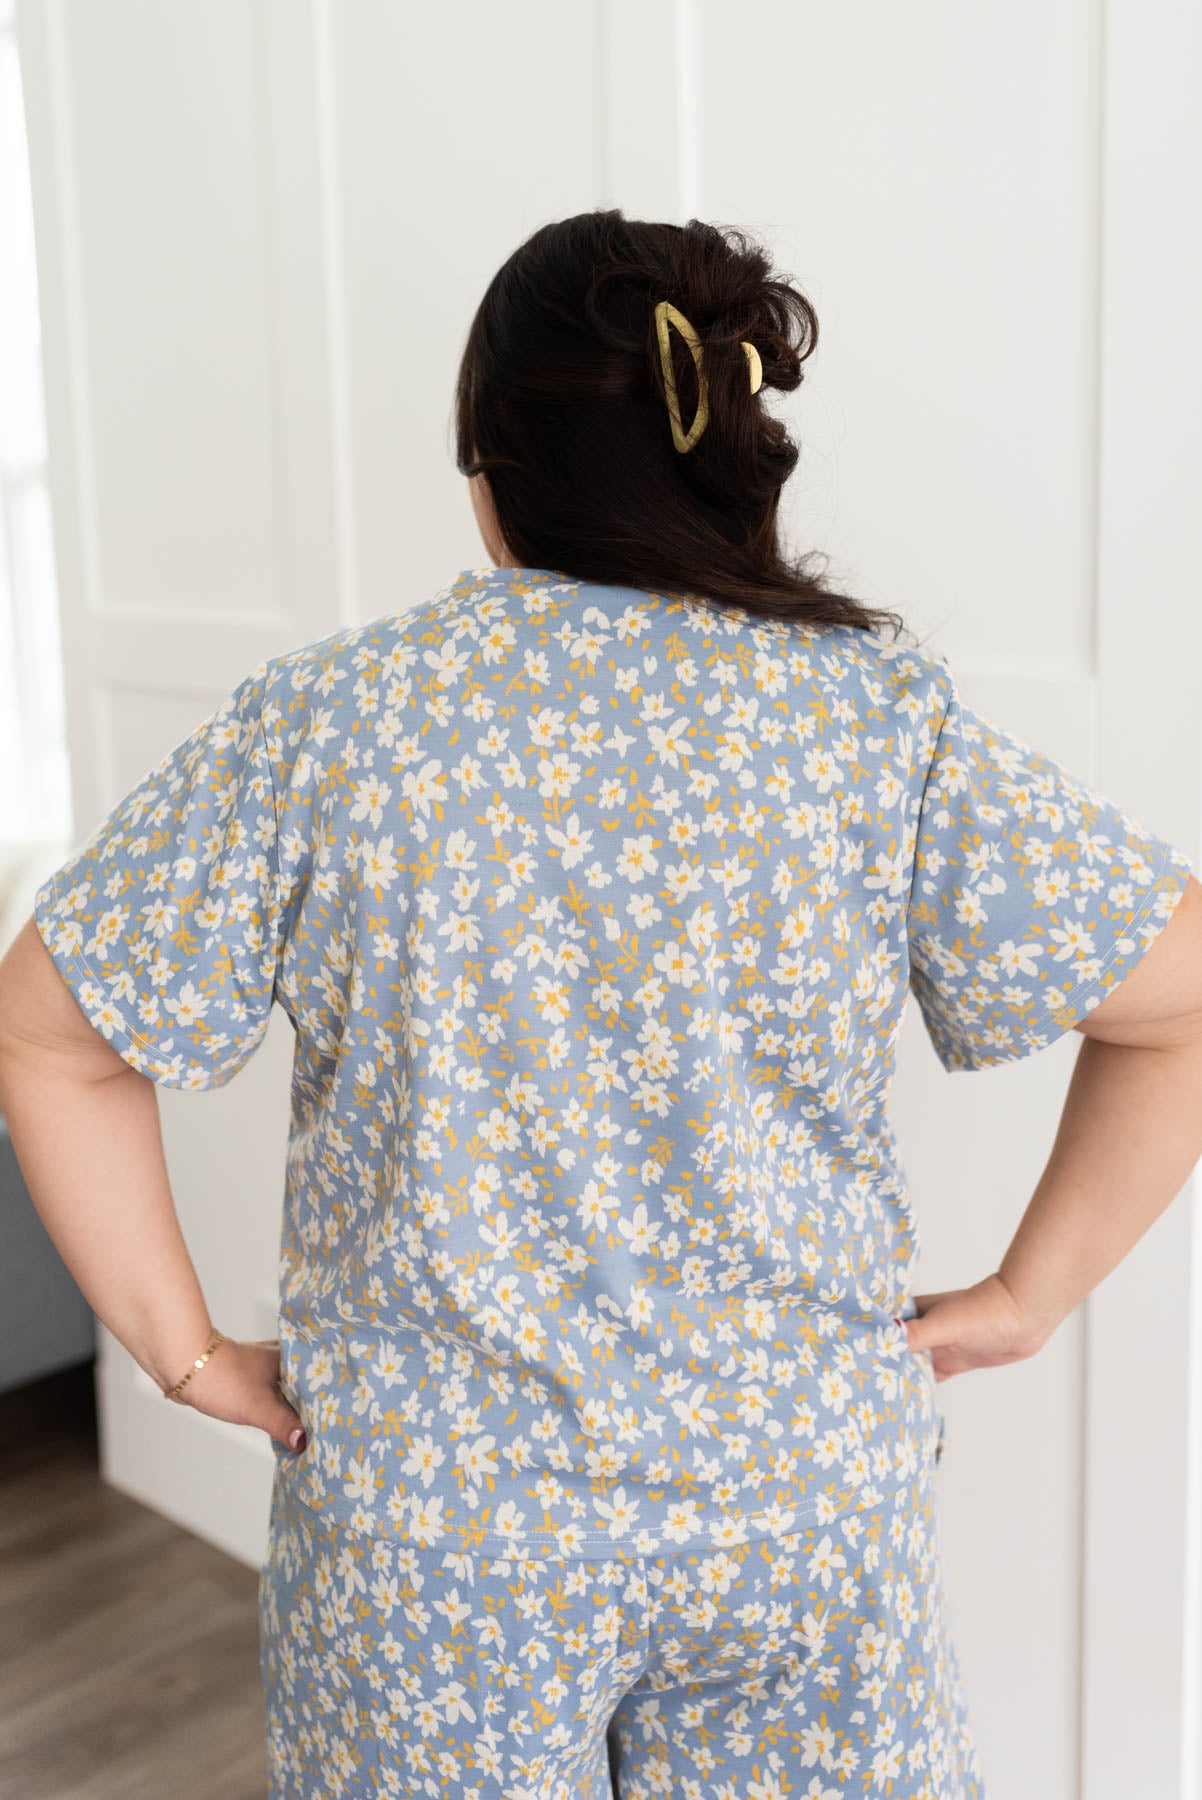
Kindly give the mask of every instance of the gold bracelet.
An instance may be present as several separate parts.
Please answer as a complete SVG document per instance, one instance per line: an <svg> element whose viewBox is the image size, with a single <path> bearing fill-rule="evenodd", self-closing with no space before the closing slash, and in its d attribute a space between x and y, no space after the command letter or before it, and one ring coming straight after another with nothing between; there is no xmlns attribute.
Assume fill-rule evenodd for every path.
<svg viewBox="0 0 1202 1800"><path fill-rule="evenodd" d="M163 1390L165 1398L171 1399L175 1397L195 1372L204 1366L215 1350L225 1339L221 1332L217 1330L205 1351L192 1365L181 1379L169 1389Z"/></svg>

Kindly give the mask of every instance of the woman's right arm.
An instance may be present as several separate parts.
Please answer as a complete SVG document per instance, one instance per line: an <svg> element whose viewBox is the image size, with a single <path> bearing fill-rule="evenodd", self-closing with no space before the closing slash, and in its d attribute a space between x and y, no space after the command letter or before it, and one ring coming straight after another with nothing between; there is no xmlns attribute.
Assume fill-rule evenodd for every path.
<svg viewBox="0 0 1202 1800"><path fill-rule="evenodd" d="M1063 1320L1111 1272L1178 1195L1202 1153L1202 885L1191 875L1171 918L1128 975L1074 1026L1083 1035L1051 1154L998 1270L970 1288L916 1296L917 1316L905 1323L911 1349L930 1352L937 1381L974 1368L1013 1362L1034 1354Z"/></svg>

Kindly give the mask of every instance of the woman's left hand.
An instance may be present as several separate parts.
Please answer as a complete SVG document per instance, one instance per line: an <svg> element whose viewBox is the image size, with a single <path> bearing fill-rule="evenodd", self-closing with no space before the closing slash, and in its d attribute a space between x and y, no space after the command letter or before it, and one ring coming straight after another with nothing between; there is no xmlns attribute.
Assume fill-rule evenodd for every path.
<svg viewBox="0 0 1202 1800"><path fill-rule="evenodd" d="M280 1348L278 1340L244 1341L226 1338L219 1344L206 1363L191 1376L178 1395L177 1404L188 1405L209 1416L260 1429L282 1445L298 1453L304 1449L307 1441L301 1421L280 1388Z"/></svg>

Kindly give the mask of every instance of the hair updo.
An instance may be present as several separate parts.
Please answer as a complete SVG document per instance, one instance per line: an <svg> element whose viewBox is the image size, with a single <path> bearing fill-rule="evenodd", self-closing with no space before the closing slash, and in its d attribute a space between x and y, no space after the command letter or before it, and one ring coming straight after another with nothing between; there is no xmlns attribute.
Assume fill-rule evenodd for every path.
<svg viewBox="0 0 1202 1800"><path fill-rule="evenodd" d="M463 475L485 474L506 548L518 564L596 581L699 596L774 618L902 632L900 615L829 590L813 567L819 552L789 558L778 540L779 495L800 457L787 429L763 404L768 390L794 391L817 341L818 321L809 299L773 269L765 251L748 233L691 219L685 225L627 220L619 209L597 209L543 225L518 247L492 278L473 319L461 362L455 396L456 461ZM682 454L673 445L654 313L662 299L683 311L701 340L708 395L708 421L693 448ZM698 380L689 347L674 328L667 335L685 429L698 403ZM762 363L762 387L753 396L742 339L754 344Z"/></svg>

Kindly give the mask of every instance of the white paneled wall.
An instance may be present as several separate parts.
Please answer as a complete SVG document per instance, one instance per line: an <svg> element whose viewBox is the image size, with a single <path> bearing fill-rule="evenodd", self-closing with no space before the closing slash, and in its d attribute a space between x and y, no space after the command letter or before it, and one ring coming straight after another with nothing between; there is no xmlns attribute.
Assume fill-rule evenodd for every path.
<svg viewBox="0 0 1202 1800"><path fill-rule="evenodd" d="M967 697L1198 855L1201 759L1198 490L1202 467L1196 299L1202 285L1202 221L1194 203L1202 26L1169 0L1020 0L1000 11L942 0L685 0L455 1L420 9L385 0L22 0L19 13L32 157L78 836L265 654L423 598L482 553L450 449L451 388L465 330L484 283L523 235L545 220L606 203L638 216L711 218L758 229L818 306L822 338L790 413L807 446L788 514L797 541L822 547L852 591L897 608L957 665ZM992 1800L1202 1800L1193 1723L1199 1710L1195 1349L1192 1196L1182 1196L1130 1260L1031 1364L945 1383L944 1532L952 1615ZM989 1076L944 1076L912 1015L896 1091L896 1118L926 1235L923 1288L962 1285L995 1267L1047 1153L1077 1039ZM217 1319L237 1334L270 1334L290 1035L278 1022L262 1055L217 1095L161 1095L178 1204ZM265 1443L167 1407L109 1339L101 1379L108 1477L253 1562L261 1545L271 1467Z"/></svg>

